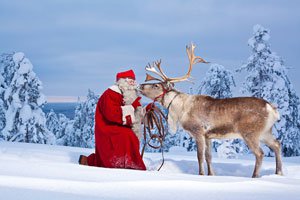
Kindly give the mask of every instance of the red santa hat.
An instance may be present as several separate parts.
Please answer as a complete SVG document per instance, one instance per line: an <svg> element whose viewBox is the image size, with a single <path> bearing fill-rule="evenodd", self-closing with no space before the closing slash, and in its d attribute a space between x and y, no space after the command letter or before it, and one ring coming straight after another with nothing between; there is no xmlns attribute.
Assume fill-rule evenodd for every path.
<svg viewBox="0 0 300 200"><path fill-rule="evenodd" d="M121 78L130 78L134 80L135 80L135 75L133 70L130 70L126 71L117 73L116 77L116 81L117 81Z"/></svg>

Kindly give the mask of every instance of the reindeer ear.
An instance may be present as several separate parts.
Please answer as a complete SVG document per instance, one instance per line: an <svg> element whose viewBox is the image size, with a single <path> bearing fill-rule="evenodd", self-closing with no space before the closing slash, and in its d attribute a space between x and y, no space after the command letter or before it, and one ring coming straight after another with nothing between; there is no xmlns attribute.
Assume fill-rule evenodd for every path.
<svg viewBox="0 0 300 200"><path fill-rule="evenodd" d="M147 73L146 72L146 77L145 82L153 80L154 77L153 77Z"/></svg>

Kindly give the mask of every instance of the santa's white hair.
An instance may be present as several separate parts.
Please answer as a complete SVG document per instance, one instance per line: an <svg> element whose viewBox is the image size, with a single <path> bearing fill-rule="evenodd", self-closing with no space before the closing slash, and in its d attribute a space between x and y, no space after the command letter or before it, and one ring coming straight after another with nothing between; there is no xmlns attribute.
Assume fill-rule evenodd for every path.
<svg viewBox="0 0 300 200"><path fill-rule="evenodd" d="M131 79L125 78L120 78L116 83L117 87L118 86L122 93L124 98L123 99L125 105L131 105L136 99L139 95L136 84L133 85L129 84L129 80ZM132 129L138 138L140 140L142 136L141 126L142 112L142 108L140 105L135 111L135 121L133 124Z"/></svg>

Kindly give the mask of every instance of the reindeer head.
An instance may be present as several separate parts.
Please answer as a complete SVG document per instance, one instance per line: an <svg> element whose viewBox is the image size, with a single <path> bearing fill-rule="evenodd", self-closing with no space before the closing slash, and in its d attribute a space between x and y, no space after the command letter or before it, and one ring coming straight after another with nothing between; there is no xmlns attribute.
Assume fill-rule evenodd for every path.
<svg viewBox="0 0 300 200"><path fill-rule="evenodd" d="M145 96L153 100L155 100L163 96L164 94L173 89L174 85L174 83L185 81L190 81L190 74L192 70L193 65L197 63L208 63L203 59L199 56L195 56L194 53L194 49L197 47L193 44L190 45L192 46L186 46L186 51L188 56L189 62L189 67L188 71L184 76L172 78L167 77L167 76L163 71L161 67L161 60L152 63L152 66L150 63L145 67L146 71L151 72L159 76L161 78L156 78L146 73L146 78L145 82L150 81L157 81L159 82L153 83L148 83L140 84L139 88L141 93ZM156 69L157 67L158 71Z"/></svg>
<svg viewBox="0 0 300 200"><path fill-rule="evenodd" d="M162 94L163 94L172 89L171 87L167 85L168 84L164 82L161 82L157 83L150 83L140 84L139 87L140 93L145 96L153 100L155 100L162 96Z"/></svg>

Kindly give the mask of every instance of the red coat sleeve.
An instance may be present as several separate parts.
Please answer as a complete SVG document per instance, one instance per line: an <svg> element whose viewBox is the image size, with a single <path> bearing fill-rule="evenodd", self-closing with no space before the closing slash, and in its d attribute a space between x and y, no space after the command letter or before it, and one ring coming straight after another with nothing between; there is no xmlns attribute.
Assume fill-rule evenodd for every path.
<svg viewBox="0 0 300 200"><path fill-rule="evenodd" d="M111 94L113 93L109 91L105 91L101 97L99 101L97 106L99 110L102 114L105 119L111 122L117 123L118 124L123 125L122 116L122 110L121 108L122 104L122 100L121 102L120 98L116 98L117 96Z"/></svg>

